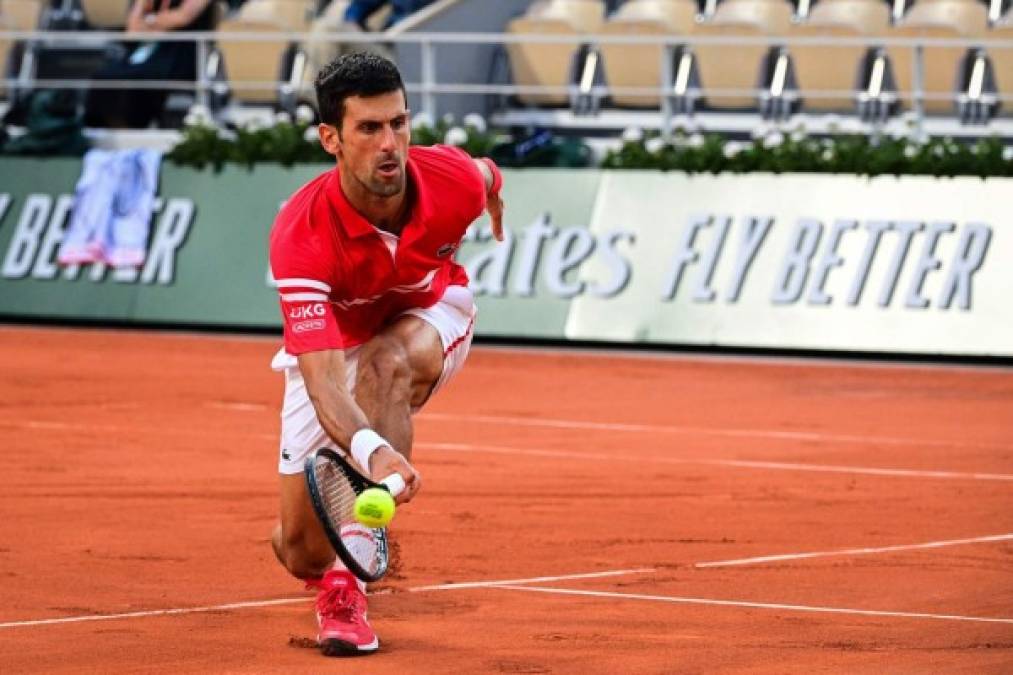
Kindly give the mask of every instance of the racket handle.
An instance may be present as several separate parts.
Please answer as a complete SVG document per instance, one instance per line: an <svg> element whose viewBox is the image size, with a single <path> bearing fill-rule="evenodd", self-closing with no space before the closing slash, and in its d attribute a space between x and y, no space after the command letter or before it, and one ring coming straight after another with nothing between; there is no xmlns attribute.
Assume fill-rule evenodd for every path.
<svg viewBox="0 0 1013 675"><path fill-rule="evenodd" d="M379 482L386 487L392 496L396 497L402 493L406 488L406 484L401 474L393 473Z"/></svg>

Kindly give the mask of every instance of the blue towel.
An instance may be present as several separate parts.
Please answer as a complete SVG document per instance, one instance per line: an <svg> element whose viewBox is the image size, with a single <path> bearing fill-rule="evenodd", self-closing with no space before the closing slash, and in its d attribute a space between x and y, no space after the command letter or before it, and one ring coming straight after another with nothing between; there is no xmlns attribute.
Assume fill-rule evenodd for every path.
<svg viewBox="0 0 1013 675"><path fill-rule="evenodd" d="M114 267L138 267L144 264L157 185L161 153L154 150L96 150L89 151L85 156L83 170L75 190L75 199L69 226L58 253L58 261L62 264L81 264L103 262Z"/></svg>

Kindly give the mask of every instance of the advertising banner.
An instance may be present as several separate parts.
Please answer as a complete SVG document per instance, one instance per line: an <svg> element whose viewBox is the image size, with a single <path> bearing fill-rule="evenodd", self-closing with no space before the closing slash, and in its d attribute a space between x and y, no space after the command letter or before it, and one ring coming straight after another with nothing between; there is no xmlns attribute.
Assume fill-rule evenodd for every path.
<svg viewBox="0 0 1013 675"><path fill-rule="evenodd" d="M506 242L493 242L484 219L471 228L457 259L468 268L479 305L478 335L667 344L1013 357L1013 207L1011 179L789 175L688 175L680 173L525 170L505 172ZM111 270L102 265L60 267L54 260L68 224L80 162L72 160L1 159L0 164L0 317L49 317L153 324L277 328L281 322L267 264L267 238L273 218L285 198L327 166L227 168L218 173L164 165L145 264L137 269Z"/></svg>

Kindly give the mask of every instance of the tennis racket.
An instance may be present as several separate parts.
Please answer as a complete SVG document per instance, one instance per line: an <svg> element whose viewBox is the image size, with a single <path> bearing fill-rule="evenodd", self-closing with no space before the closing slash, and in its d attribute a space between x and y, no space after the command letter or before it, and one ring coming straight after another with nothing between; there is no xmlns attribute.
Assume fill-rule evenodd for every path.
<svg viewBox="0 0 1013 675"><path fill-rule="evenodd" d="M374 582L386 575L388 564L388 548L385 528L370 528L356 521L353 509L356 497L368 488L379 487L388 490L395 498L406 488L404 480L399 474L392 474L378 484L365 477L336 451L322 447L307 458L305 464L305 475L309 494L314 510L335 552L351 573L364 582Z"/></svg>

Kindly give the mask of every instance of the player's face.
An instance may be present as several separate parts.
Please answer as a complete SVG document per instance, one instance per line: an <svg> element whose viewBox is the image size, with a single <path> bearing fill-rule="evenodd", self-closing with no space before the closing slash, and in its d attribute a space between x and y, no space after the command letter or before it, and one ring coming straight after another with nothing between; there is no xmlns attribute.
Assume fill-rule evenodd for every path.
<svg viewBox="0 0 1013 675"><path fill-rule="evenodd" d="M379 197L393 196L404 192L406 181L406 159L410 136L410 125L405 98L401 90L366 98L353 96L345 100L345 112L336 146L336 154L343 172L349 172L366 190Z"/></svg>

